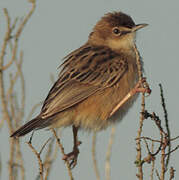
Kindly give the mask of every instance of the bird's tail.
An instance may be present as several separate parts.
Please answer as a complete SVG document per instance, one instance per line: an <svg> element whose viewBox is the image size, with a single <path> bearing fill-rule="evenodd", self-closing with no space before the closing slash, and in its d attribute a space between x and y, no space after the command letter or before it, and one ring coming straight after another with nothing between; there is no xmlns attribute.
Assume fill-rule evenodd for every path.
<svg viewBox="0 0 179 180"><path fill-rule="evenodd" d="M18 137L23 136L35 129L36 129L40 128L43 123L43 119L42 118L37 116L37 117L28 122L13 133L10 137Z"/></svg>

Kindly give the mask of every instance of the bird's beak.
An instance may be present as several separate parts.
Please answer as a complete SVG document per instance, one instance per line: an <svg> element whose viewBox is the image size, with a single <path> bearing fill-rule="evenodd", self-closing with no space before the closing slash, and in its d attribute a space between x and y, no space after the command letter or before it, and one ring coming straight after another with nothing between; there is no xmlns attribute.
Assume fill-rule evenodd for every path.
<svg viewBox="0 0 179 180"><path fill-rule="evenodd" d="M139 25L135 25L132 29L132 32L134 32L138 30L147 26L149 25L147 24L137 24Z"/></svg>

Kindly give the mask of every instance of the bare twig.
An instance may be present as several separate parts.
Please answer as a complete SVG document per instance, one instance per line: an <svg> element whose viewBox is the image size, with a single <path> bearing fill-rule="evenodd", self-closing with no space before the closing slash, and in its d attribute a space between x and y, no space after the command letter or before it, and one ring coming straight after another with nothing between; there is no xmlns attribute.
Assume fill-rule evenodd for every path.
<svg viewBox="0 0 179 180"><path fill-rule="evenodd" d="M12 120L10 115L8 111L8 107L6 98L5 94L4 79L3 67L5 54L7 48L7 44L10 38L11 35L10 20L11 22L7 9L4 9L4 13L6 18L7 24L7 28L3 43L0 54L0 96L2 107L2 109L3 119L6 120L8 127L8 128L11 134L13 131ZM8 170L9 168L9 179L12 180L13 178L13 171L14 153L14 139L10 139L10 156Z"/></svg>
<svg viewBox="0 0 179 180"><path fill-rule="evenodd" d="M63 146L60 141L60 140L57 135L54 129L52 127L51 131L52 129L52 133L53 133L59 147L63 156L65 156L65 154ZM74 180L73 175L72 177L72 172L70 168L70 165L68 161L65 161L65 162L68 172L70 179L70 180Z"/></svg>
<svg viewBox="0 0 179 180"><path fill-rule="evenodd" d="M157 155L161 150L162 145L162 141L161 140L159 141L160 140L155 140L148 137L142 137L139 139L144 139L145 144L147 143L146 140L151 140L149 141L160 143L160 145L156 151L157 152L153 153L150 152L153 157ZM147 148L149 152L149 148L147 147ZM148 144L146 145L146 146L148 146ZM163 136L162 135L162 137L163 137ZM137 139L137 138L136 137L136 139Z"/></svg>
<svg viewBox="0 0 179 180"><path fill-rule="evenodd" d="M159 180L161 180L160 177L159 172L158 174L158 170L156 170L156 174Z"/></svg>
<svg viewBox="0 0 179 180"><path fill-rule="evenodd" d="M1 50L0 57L0 97L2 105L2 109L3 119L6 119L8 126L8 127L11 133L13 130L12 124L11 122L11 118L8 111L7 103L5 95L4 79L3 74L4 76L2 68L3 66L5 54L7 46L8 40L10 39L11 33L10 23L10 19L7 9L4 9L4 13L7 21L7 28L3 43Z"/></svg>
<svg viewBox="0 0 179 180"><path fill-rule="evenodd" d="M142 161L142 163L147 162L148 163L152 163L150 162L155 160L155 158L149 148L149 146L146 139L144 139L145 144L148 152L148 154Z"/></svg>
<svg viewBox="0 0 179 180"><path fill-rule="evenodd" d="M18 44L18 40L24 27L34 10L32 7L32 11L30 11L24 20L25 23L21 24L20 25L14 37L11 36L12 30L14 30L16 25L17 20L16 18L14 22L11 27L11 20L8 13L7 9L4 9L4 12L7 23L7 28L5 36L3 42L0 54L0 96L2 107L3 121L5 120L7 123L10 134L12 133L14 128L12 120L15 116L15 111L13 103L14 103L12 95L13 95L13 91L12 90L10 94L11 98L11 111L8 110L8 99L6 95L6 91L4 85L4 72L7 68L11 66L12 64L16 59ZM20 160L21 168L21 176L23 180L24 176L23 165L22 157L20 152L20 148L19 143L12 138L9 140L10 144L10 148L9 167L8 165L9 173L9 178L10 180L18 178L17 177L17 167L15 170L14 167L15 161ZM7 50L8 43L11 38L14 38L14 43L12 47L12 56L10 61L4 67L6 48ZM21 70L21 68L17 62L16 64L22 81L21 80L22 88L22 106L20 114L19 119L22 119L23 115L24 105L24 83L23 76ZM15 149L15 145L17 148L17 156L15 156L16 151ZM13 87L12 83L10 86ZM36 3L32 3L34 4L33 7ZM22 55L21 58L22 60Z"/></svg>
<svg viewBox="0 0 179 180"><path fill-rule="evenodd" d="M9 113L10 113L12 117L16 117L16 116L15 112L16 114L15 110L14 105L15 107L14 101L13 86L12 85L14 81L13 82L12 74L10 74L10 82L11 90L9 96L10 97L6 100L9 100L10 106L10 108ZM15 120L15 124L16 126L16 122Z"/></svg>
<svg viewBox="0 0 179 180"><path fill-rule="evenodd" d="M169 139L171 140L169 141L175 141L173 140L179 139L179 136L178 136L174 138Z"/></svg>
<svg viewBox="0 0 179 180"><path fill-rule="evenodd" d="M36 0L31 1L33 0L29 0L29 1L32 5L32 7L28 14L26 16L23 20L18 29L15 35L15 39L18 39L24 28L30 18L34 12L36 7Z"/></svg>
<svg viewBox="0 0 179 180"><path fill-rule="evenodd" d="M25 102L25 82L23 73L21 68L21 64L23 61L23 51L21 51L20 54L20 63L19 63L15 60L16 65L17 67L17 71L19 71L19 75L21 82L21 90L22 88L21 93L21 105L19 111L17 115L17 121L18 123L22 120L24 116Z"/></svg>
<svg viewBox="0 0 179 180"><path fill-rule="evenodd" d="M165 156L168 156L172 153L178 149L179 149L179 145L178 145L172 150L170 150L170 152L165 153Z"/></svg>
<svg viewBox="0 0 179 180"><path fill-rule="evenodd" d="M171 139L170 141L171 134L169 126L168 115L168 113L166 107L165 99L164 97L162 84L159 84L161 96L161 101L164 113L165 124L166 128L169 141L168 142L168 152L172 151L171 150ZM168 155L166 161L165 166L165 170L167 170L170 158L170 153L169 156Z"/></svg>
<svg viewBox="0 0 179 180"><path fill-rule="evenodd" d="M9 96L12 95L13 95L13 90L14 86L17 81L18 78L20 74L20 72L21 71L17 70L13 78L11 73L10 76L11 83L10 81L10 86L6 93L6 98L8 101ZM19 68L21 68L22 63L22 59L20 59L19 64Z"/></svg>
<svg viewBox="0 0 179 180"><path fill-rule="evenodd" d="M136 162L138 167L138 171L137 176L139 180L143 180L143 171L141 157L142 159L142 154L140 138L142 133L143 123L144 120L143 113L145 110L145 95L143 92L142 94L141 111L142 112L140 116L139 128L137 133L137 137L138 139L136 141L137 151ZM139 52L138 51L136 46L135 44L134 48L136 56L136 60L138 69L139 80L142 80L143 76L142 72L142 68L140 58Z"/></svg>
<svg viewBox="0 0 179 180"><path fill-rule="evenodd" d="M163 129L161 125L161 121L157 115L153 112L151 117L154 121L159 130L160 134L161 143L159 149L158 153L160 150L161 152L161 170L160 179L163 180L164 180L165 176L165 170L166 172L165 167L165 150L167 146L168 142L168 136Z"/></svg>
<svg viewBox="0 0 179 180"><path fill-rule="evenodd" d="M52 152L53 146L55 141L54 140L53 138L48 147L48 149L45 157L44 164L44 168L46 169L45 178L43 179L47 180L48 177L50 173L52 167L52 163L55 161L57 154L58 146L56 142L55 145L55 149L53 155Z"/></svg>
<svg viewBox="0 0 179 180"><path fill-rule="evenodd" d="M96 132L94 132L92 140L92 154L93 166L96 177L96 180L100 180L100 176L99 171L97 164L96 155L96 136L97 136Z"/></svg>
<svg viewBox="0 0 179 180"><path fill-rule="evenodd" d="M150 173L151 180L153 180L154 170L155 164L155 160L153 160L152 162L151 171L151 175ZM154 142L152 142L151 152L153 153L154 151Z"/></svg>
<svg viewBox="0 0 179 180"><path fill-rule="evenodd" d="M20 147L20 144L19 139L16 139L16 146L17 156L16 157L17 161L19 161L20 168L21 172L20 170L21 174L21 179L24 180L25 180L25 171L23 159L22 154Z"/></svg>
<svg viewBox="0 0 179 180"><path fill-rule="evenodd" d="M160 140L156 140L149 137L145 137L143 136L139 138L135 138L135 140L142 139L151 140L149 141L161 143L161 141Z"/></svg>
<svg viewBox="0 0 179 180"><path fill-rule="evenodd" d="M52 138L48 138L46 142L44 144L39 152L39 154L40 156L45 147L51 139Z"/></svg>
<svg viewBox="0 0 179 180"><path fill-rule="evenodd" d="M109 141L106 155L105 170L105 174L106 180L110 180L110 161L112 149L112 146L114 141L115 129L116 131L114 124L111 129L111 133Z"/></svg>
<svg viewBox="0 0 179 180"><path fill-rule="evenodd" d="M15 83L17 78L14 79L11 78L10 88L11 86L9 93L10 91L10 100L11 112L10 110L11 115L14 119L15 125L15 127L18 127L20 122L22 119L24 115L23 111L24 111L25 106L24 105L25 98L24 91L25 93L24 86L24 80L23 75L21 70L22 56L20 56L20 66L17 61L16 64L18 67L18 69L16 74L17 76L15 77L18 77L19 74L21 78L22 76L22 81L21 81L23 89L22 87L22 105L20 109L18 109L18 114L16 117L14 106L17 107L16 102L15 104L14 98L12 92L13 94L13 87ZM21 179L24 180L25 178L25 170L22 155L20 147L20 144L18 138L15 142L16 147L17 155L15 156L14 151L13 153L13 155L11 151L11 153L15 158L14 161L19 162L20 164ZM13 152L15 147L12 149Z"/></svg>
<svg viewBox="0 0 179 180"><path fill-rule="evenodd" d="M144 141L149 155L150 154L151 154L148 143L147 142L145 138L144 137Z"/></svg>
<svg viewBox="0 0 179 180"><path fill-rule="evenodd" d="M40 155L41 154L37 152L30 142L25 142L28 144L32 151L35 155L37 158L39 166L39 171L40 179L43 180L43 171L44 173L43 165Z"/></svg>

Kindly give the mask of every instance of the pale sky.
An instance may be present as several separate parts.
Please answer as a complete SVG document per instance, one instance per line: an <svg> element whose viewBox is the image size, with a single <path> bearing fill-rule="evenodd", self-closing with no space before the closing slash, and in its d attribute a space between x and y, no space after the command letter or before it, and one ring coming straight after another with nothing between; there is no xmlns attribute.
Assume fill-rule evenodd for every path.
<svg viewBox="0 0 179 180"><path fill-rule="evenodd" d="M163 119L162 108L160 104L160 94L158 84L162 83L164 89L169 117L169 121L173 138L179 134L179 122L177 118L179 85L178 81L179 73L178 69L179 65L179 45L178 47L179 38L178 34L179 30L179 15L178 10L179 4L177 0L167 1L169 0L152 0L148 1L140 0L89 0L91 1L81 0L72 1L66 0L37 0L37 9L28 23L22 36L20 42L21 47L24 51L24 59L23 70L26 81L26 116L31 109L32 106L45 98L51 86L50 79L51 72L57 77L59 71L57 68L63 57L85 43L90 32L95 24L105 13L119 10L131 15L136 24L145 23L150 25L137 33L137 45L144 62L145 73L153 93L147 98L146 107L151 112L155 111ZM112 151L111 168L111 180L132 179L136 179L137 169L134 164L136 154L135 145L135 139L139 122L140 102L140 97L124 118L122 122L116 125L116 131L115 140ZM83 180L90 180L95 178L92 166L91 151L91 140L92 134L84 132L79 132L79 138L82 142L77 168L73 169L74 179ZM13 1L11 0L0 0L0 39L2 45L2 33L4 33L4 18L2 8L6 7L9 11L11 17L23 17L30 8L30 4L24 0ZM21 139L23 151L25 159L25 164L28 169L26 176L26 180L31 180L35 178L38 172L38 168L36 158L29 148L25 143L29 137L28 135ZM99 133L97 145L97 157L100 170L101 179L104 179L104 165L107 146L110 133L110 127L109 129ZM53 170L49 179L54 180L59 179L64 180L68 179L67 171L61 159L61 153L58 153L58 157L56 162L53 166ZM8 158L4 155L8 148L7 144L9 136L5 127L1 132L0 140L1 144L1 155L2 160L7 162ZM33 141L37 148L42 146L47 138L52 134L47 131L41 130L35 133ZM66 152L70 151L72 147L72 137L71 128L63 129L62 139ZM146 120L144 127L146 136L158 135L158 132L151 122ZM179 176L179 160L179 153L177 150L171 158L171 164L176 170L176 180ZM2 179L7 179L7 174L6 167L3 167L3 174ZM143 179L150 179L147 176Z"/></svg>

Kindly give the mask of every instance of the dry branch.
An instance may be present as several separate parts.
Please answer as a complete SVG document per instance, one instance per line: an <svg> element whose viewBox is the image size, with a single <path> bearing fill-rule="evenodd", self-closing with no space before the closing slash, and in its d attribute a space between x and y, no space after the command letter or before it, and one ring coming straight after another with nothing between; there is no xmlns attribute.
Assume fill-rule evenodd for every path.
<svg viewBox="0 0 179 180"><path fill-rule="evenodd" d="M138 169L138 171L137 176L139 180L143 180L143 175L142 160L141 161L142 156L142 152L140 139L142 132L144 118L142 113L141 113L140 118L139 124L139 128L137 132L137 137L138 139L136 140L137 152L136 161ZM142 80L143 76L142 72L142 68L140 58L140 57L139 53L135 44L134 48L136 56L136 60L138 69L139 80ZM141 112L142 112L146 111L145 110L145 95L146 94L142 93L141 110Z"/></svg>
<svg viewBox="0 0 179 180"><path fill-rule="evenodd" d="M65 154L63 146L60 141L60 140L57 135L57 134L54 129L51 129L54 136L58 145L63 156L65 156ZM70 180L74 180L71 169L70 170L70 165L68 161L65 161L66 166L68 171L68 174L70 178Z"/></svg>
<svg viewBox="0 0 179 180"><path fill-rule="evenodd" d="M39 166L39 171L40 179L43 180L43 174L44 170L42 161L40 156L40 152L39 154L33 146L32 146L31 142L26 142L31 149L33 153L34 153L37 158Z"/></svg>
<svg viewBox="0 0 179 180"><path fill-rule="evenodd" d="M114 140L115 131L116 131L115 125L113 125L111 129L111 133L109 141L106 155L105 170L105 174L106 180L110 180L110 170L111 172L110 160L112 151L112 147Z"/></svg>
<svg viewBox="0 0 179 180"><path fill-rule="evenodd" d="M93 167L96 177L96 180L100 180L100 176L99 171L97 164L96 153L96 144L97 134L98 133L94 132L92 140L92 153Z"/></svg>
<svg viewBox="0 0 179 180"><path fill-rule="evenodd" d="M5 7L4 10L4 14L6 19L7 25L6 31L3 42L2 41L2 46L0 54L0 95L2 111L2 116L3 114L1 125L2 127L3 123L3 122L7 122L8 127L10 135L13 132L14 128L14 124L17 125L22 119L24 115L25 101L25 90L23 72L22 74L21 67L22 60L23 58L22 53L20 53L20 58L19 62L17 61L18 45L20 36L25 26L25 25L31 16L34 11L35 7L35 0L33 4L32 2L32 8L22 22L17 28L17 30L14 37L11 35L13 30L15 30L17 23L17 17L11 26L11 19L9 15L8 11ZM17 179L18 173L18 167L21 167L21 179L25 179L24 167L22 158L22 154L20 150L20 146L19 141L16 140L12 138L9 139L10 147L10 154L8 166L9 175L9 179L12 180ZM4 79L6 69L13 65L13 62L16 62L17 72L14 78L11 74L10 88L7 93L4 85L5 81L5 77ZM14 95L14 83L15 85L17 77L20 77L21 81L22 88L21 97L21 107L18 109L14 107L16 107ZM10 61L5 65L5 57L8 45L12 48ZM11 39L15 43L9 43Z"/></svg>

